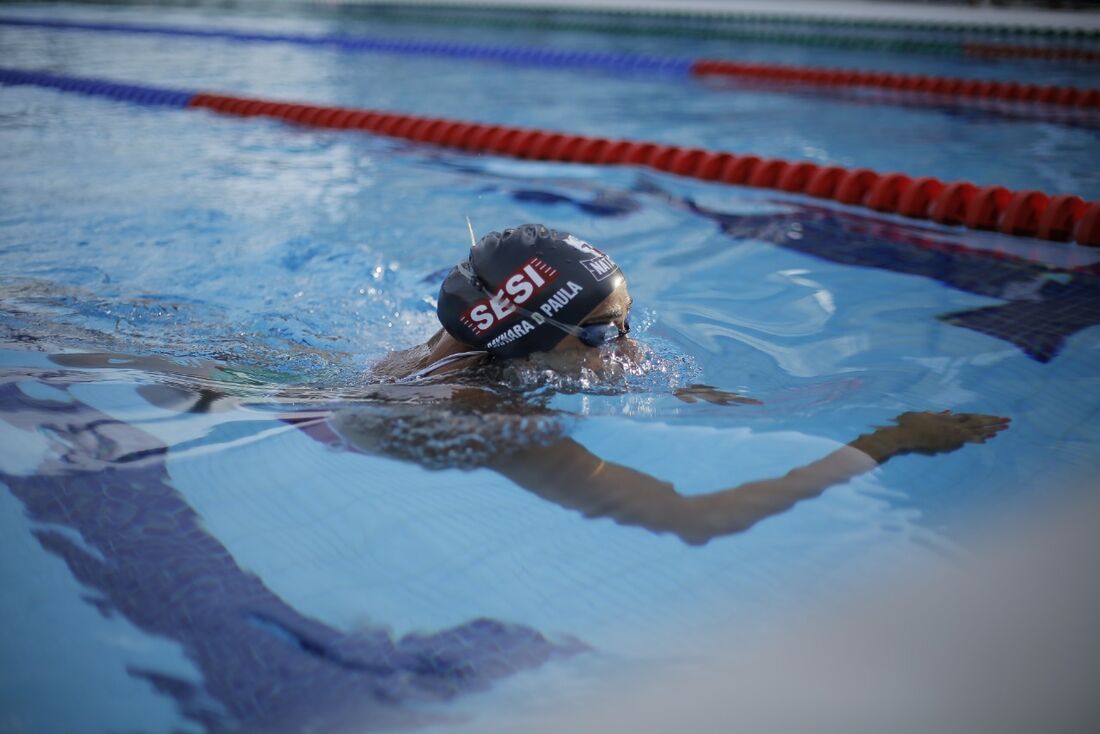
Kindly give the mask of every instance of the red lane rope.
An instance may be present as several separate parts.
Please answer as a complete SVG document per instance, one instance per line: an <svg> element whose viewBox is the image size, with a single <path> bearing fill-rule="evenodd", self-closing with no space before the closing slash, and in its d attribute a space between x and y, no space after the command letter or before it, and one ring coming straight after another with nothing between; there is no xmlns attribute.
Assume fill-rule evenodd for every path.
<svg viewBox="0 0 1100 734"><path fill-rule="evenodd" d="M969 56L985 58L1022 58L1048 60L1061 60L1091 62L1100 62L1100 51L1074 48L1069 48L1026 46L1006 44L994 44L971 42L962 43L963 52Z"/></svg>
<svg viewBox="0 0 1100 734"><path fill-rule="evenodd" d="M1083 245L1100 246L1100 202L1087 202L1077 195L1051 196L1036 190L1012 191L1000 186L979 187L969 182L945 183L933 177L912 178L907 175L772 159L647 142L606 139L557 132L346 108L285 103L256 99L199 93L190 99L189 106L240 116L266 116L313 127L360 130L397 138L472 151L521 158L607 165L639 165L678 175L710 181L767 188L833 200L840 203L947 224L1057 241L1073 240Z"/></svg>
<svg viewBox="0 0 1100 734"><path fill-rule="evenodd" d="M1100 89L1082 89L1073 87L942 77L927 75L758 64L703 59L692 63L691 73L696 76L733 76L834 86L838 85L872 87L911 92L986 99L995 99L1096 108L1100 108Z"/></svg>

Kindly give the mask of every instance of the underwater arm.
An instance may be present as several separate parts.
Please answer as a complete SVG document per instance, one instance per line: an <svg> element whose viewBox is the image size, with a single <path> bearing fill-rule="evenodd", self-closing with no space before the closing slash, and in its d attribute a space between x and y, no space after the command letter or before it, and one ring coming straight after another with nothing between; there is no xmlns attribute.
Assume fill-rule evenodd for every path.
<svg viewBox="0 0 1100 734"><path fill-rule="evenodd" d="M954 450L969 442L983 442L1007 426L1007 419L969 414L931 413L907 413L897 418L897 425L878 428L817 461L791 471L781 477L751 482L705 495L681 496L672 484L630 468L602 460L572 439L563 439L547 447L529 449L495 463L492 468L541 497L590 517L608 517L621 524L642 527L657 533L671 532L690 544L704 544L713 538L746 530L762 520L788 510L798 502L819 496L827 489L871 470L893 457L907 453L933 454Z"/></svg>
<svg viewBox="0 0 1100 734"><path fill-rule="evenodd" d="M589 517L609 517L619 524L643 527L655 533L673 533L689 544L702 545L716 537L744 531L763 519L787 510L799 501L817 496L830 486L841 483L879 466L875 459L847 445L815 463L794 470L779 478L751 482L705 495L686 496L678 493L673 484L628 467L602 460L573 439L562 439L549 447L527 450L491 467L521 486L548 500Z"/></svg>
<svg viewBox="0 0 1100 734"><path fill-rule="evenodd" d="M681 401L690 404L695 403L700 399L713 404L725 406L732 405L763 405L761 401L733 392L718 389L708 385L695 383L687 386L675 389L672 394Z"/></svg>

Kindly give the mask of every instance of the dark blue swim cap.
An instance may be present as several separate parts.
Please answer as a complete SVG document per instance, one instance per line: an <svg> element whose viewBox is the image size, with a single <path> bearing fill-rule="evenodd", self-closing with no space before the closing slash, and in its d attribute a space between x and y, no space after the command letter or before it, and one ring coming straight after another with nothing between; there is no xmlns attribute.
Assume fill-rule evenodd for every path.
<svg viewBox="0 0 1100 734"><path fill-rule="evenodd" d="M606 255L579 238L535 224L526 224L500 233L491 231L471 247L469 258L453 268L441 285L436 312L445 330L459 341L479 347L499 357L517 357L552 349L567 333L553 322L574 327L625 280L615 263Z"/></svg>

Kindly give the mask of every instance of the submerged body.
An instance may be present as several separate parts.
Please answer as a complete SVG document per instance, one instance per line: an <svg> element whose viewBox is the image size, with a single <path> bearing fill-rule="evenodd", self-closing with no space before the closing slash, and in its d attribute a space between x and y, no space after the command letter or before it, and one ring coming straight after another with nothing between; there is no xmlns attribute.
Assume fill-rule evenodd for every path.
<svg viewBox="0 0 1100 734"><path fill-rule="evenodd" d="M489 469L547 500L591 518L607 517L622 525L638 526L657 533L671 533L693 546L746 529L828 489L874 469L897 456L913 453L932 455L954 451L969 443L983 443L1008 427L1009 419L996 416L943 412L908 412L897 417L894 424L873 429L816 461L777 478L736 484L737 466L729 467L734 486L702 495L680 495L673 484L627 466L604 460L568 435L573 417L545 407L544 400L503 384L501 366L490 363L472 365L407 385L395 382L392 373L379 376L377 382L327 399L310 390L284 390L274 395L233 394L232 385L222 382L222 390L213 389L215 368L185 367L157 358L133 358L115 354L67 354L51 358L61 366L115 368L129 366L170 376L168 384L145 387L142 395L159 406L192 412L231 409L242 403L280 406L281 418L311 437L336 449L414 462L428 469ZM735 405L756 401L705 385L690 385L673 393L687 404L702 400L719 405ZM411 366L417 363L407 356L390 355L390 367L404 359Z"/></svg>

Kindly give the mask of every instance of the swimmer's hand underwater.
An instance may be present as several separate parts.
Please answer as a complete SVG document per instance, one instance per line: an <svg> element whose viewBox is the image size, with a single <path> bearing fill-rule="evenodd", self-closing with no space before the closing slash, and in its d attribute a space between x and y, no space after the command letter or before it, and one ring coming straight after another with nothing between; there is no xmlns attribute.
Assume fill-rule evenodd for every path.
<svg viewBox="0 0 1100 734"><path fill-rule="evenodd" d="M982 444L1010 426L1010 418L982 414L956 413L947 410L940 412L907 412L894 418L896 425L880 427L872 434L864 434L849 445L864 452L880 464L895 456L913 453L930 456L954 451L969 443Z"/></svg>
<svg viewBox="0 0 1100 734"><path fill-rule="evenodd" d="M699 398L710 403L724 406L733 404L750 405L763 405L761 401L735 393L718 389L712 386L701 384L692 384L685 387L675 389L672 394L683 402L691 404L696 403Z"/></svg>

